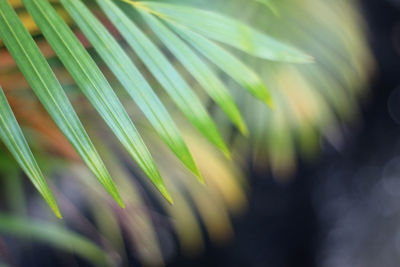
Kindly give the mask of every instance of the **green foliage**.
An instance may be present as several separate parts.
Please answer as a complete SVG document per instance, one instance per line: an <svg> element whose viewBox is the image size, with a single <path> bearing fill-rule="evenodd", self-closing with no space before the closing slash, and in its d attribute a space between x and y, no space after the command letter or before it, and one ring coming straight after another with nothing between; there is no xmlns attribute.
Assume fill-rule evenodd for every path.
<svg viewBox="0 0 400 267"><path fill-rule="evenodd" d="M230 119L238 128L243 134L247 135L248 131L247 127L234 101L227 88L217 76L203 61L197 54L193 53L191 48L175 34L154 17L142 11L142 14L148 24L163 43L174 55L206 91L211 98L217 103Z"/></svg>
<svg viewBox="0 0 400 267"><path fill-rule="evenodd" d="M186 31L182 28L178 27L173 28L189 43L212 62L253 95L271 107L273 106L272 98L265 85L256 73L239 60L238 58L218 45L194 32Z"/></svg>
<svg viewBox="0 0 400 267"><path fill-rule="evenodd" d="M153 182L164 196L171 202L172 201L148 150L125 110L107 81L93 60L72 32L46 0L24 0L25 6L32 16L46 38L77 84L99 113L110 127L127 150Z"/></svg>
<svg viewBox="0 0 400 267"><path fill-rule="evenodd" d="M226 145L214 123L206 110L198 98L187 83L166 57L146 35L143 31L140 30L120 8L109 0L98 0L100 6L117 28L128 43L137 54L158 81L164 88L175 103L195 127L217 147L219 148L229 157L230 153Z"/></svg>
<svg viewBox="0 0 400 267"><path fill-rule="evenodd" d="M160 136L169 147L188 168L200 178L201 175L177 127L164 106L140 72L129 58L125 51L121 47L115 39L85 5L78 0L61 1L92 44L98 53L113 72L130 95L141 109Z"/></svg>
<svg viewBox="0 0 400 267"><path fill-rule="evenodd" d="M234 47L257 57L277 61L304 63L309 63L313 61L312 57L308 56L294 48L286 45L244 24L237 20L212 12L180 5L152 1L140 2L125 0L131 3L136 7L143 9L160 17L183 25L207 37Z"/></svg>
<svg viewBox="0 0 400 267"><path fill-rule="evenodd" d="M225 86L211 68L196 54L195 48L235 79L254 95L271 106L272 100L265 86L255 73L229 52L206 38L222 42L258 57L267 59L302 63L309 62L311 58L298 50L279 41L234 19L212 12L192 7L169 3L153 2L128 2L142 14L146 21L162 42L180 61L243 134L248 134L247 127L232 97ZM50 45L78 86L130 154L166 199L172 202L171 197L146 146L127 113L108 82L92 58L63 19L46 0L23 0L23 4ZM110 176L75 113L69 101L45 59L16 14L6 0L0 0L0 36L39 99L58 126L105 188L123 208L124 204ZM193 172L202 182L202 177L191 154L178 129L165 108L148 83L115 39L86 6L78 0L61 0L62 4L102 58L143 112L162 139L187 168ZM206 109L189 85L171 62L152 41L120 7L132 9L128 4L114 3L110 0L97 0L98 4L121 34L187 118L206 138L230 158L230 151ZM28 158L26 150L22 156Z"/></svg>
<svg viewBox="0 0 400 267"><path fill-rule="evenodd" d="M53 156L52 135L47 135L47 130L58 130L45 120L36 121L41 107L29 109L27 103L37 103L16 67L0 65L0 80L10 103L41 168L48 177L58 177L50 182L65 220L43 225L51 227L65 223L82 235L96 241L102 250L92 254L104 259L99 253L121 257L125 264L127 247L135 247L134 255L149 265L162 264L164 237L174 231L184 253L191 255L202 249L204 228L213 242L228 240L232 233L229 215L240 213L246 206L246 183L241 169L250 156L258 168L271 167L272 174L280 179L294 171L297 157L312 159L318 152L321 140L339 148L342 142L341 125L354 122L362 95L373 65L354 0L323 1L319 0L175 0L138 2L101 0L93 1L70 0L50 1L63 21L44 0L24 0L30 16L19 0L9 0L30 33L25 31L5 0L0 1L0 37L50 115L100 181L109 175L87 136L59 84L66 90L113 178L127 208L121 210L85 166ZM124 132L130 133L133 128L119 101L121 101L151 152L137 155L154 159L175 205L169 205L151 182L135 170L140 170L134 161L125 159L122 146L114 144L119 138L108 138L109 127L114 130L131 151L138 148ZM36 205L35 196L27 196L17 177L22 179L17 166L12 164L10 156L0 149L0 171L7 174L4 178L5 206L15 213L26 214L26 209L34 217L48 215L44 211L47 206ZM0 231L23 237L28 236L41 222L33 221L33 230L20 221L27 218L5 217L0 217ZM67 247L40 238L48 235L60 236L40 229L32 237L69 251ZM314 64L295 64L264 59L289 59L298 63L312 60L301 51L306 51L315 58ZM11 119L9 107L4 102L0 109ZM50 63L51 69L33 42L32 36ZM5 128L16 129L12 121L7 121ZM108 123L97 119L96 112L103 116ZM208 185L200 185L192 173ZM28 230L13 230L12 224ZM78 88L88 95L86 102ZM236 126L246 137L235 131L232 125ZM289 47L287 43L294 43L299 49ZM167 253L175 248L171 241ZM60 151L62 156L66 145L62 144ZM50 12L40 13L39 6ZM122 97L118 101L112 91ZM35 17L39 28L29 16ZM57 75L59 82L54 78L52 69ZM118 259L109 265L119 265ZM41 31L51 46L42 38ZM19 108L18 99L24 104ZM150 201L147 194L153 193ZM231 162L224 154L233 158ZM198 131L192 131L192 124ZM125 241L132 244L125 247ZM71 240L61 235L61 239ZM79 43L85 46L88 54Z"/></svg>
<svg viewBox="0 0 400 267"><path fill-rule="evenodd" d="M122 201L108 172L80 122L69 101L63 90L42 54L12 8L7 2L7 0L0 0L0 36L34 91L43 105L56 123L76 149L88 166L94 173L110 194L122 205Z"/></svg>
<svg viewBox="0 0 400 267"><path fill-rule="evenodd" d="M0 232L9 235L11 234L23 238L33 238L49 244L60 249L71 252L76 253L97 266L109 266L109 260L105 251L93 242L78 234L63 228L55 224L37 220L32 220L26 217L19 217L0 214Z"/></svg>
<svg viewBox="0 0 400 267"><path fill-rule="evenodd" d="M6 145L18 163L28 176L36 188L42 195L43 197L55 213L57 217L62 218L59 209L49 188L27 143L17 121L14 116L1 87L0 88L0 136L2 140Z"/></svg>

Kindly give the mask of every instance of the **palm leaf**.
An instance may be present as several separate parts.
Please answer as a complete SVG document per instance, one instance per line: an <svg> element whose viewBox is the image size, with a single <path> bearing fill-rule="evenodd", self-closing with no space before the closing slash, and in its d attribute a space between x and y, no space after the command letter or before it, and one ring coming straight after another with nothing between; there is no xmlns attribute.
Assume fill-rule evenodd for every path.
<svg viewBox="0 0 400 267"><path fill-rule="evenodd" d="M248 132L247 127L233 99L228 90L222 82L202 60L193 51L190 47L175 34L154 17L147 13L141 12L143 16L148 24L164 44L167 47L207 92L212 99L221 107L230 119L238 128L243 134L247 135Z"/></svg>
<svg viewBox="0 0 400 267"><path fill-rule="evenodd" d="M269 8L274 14L274 15L279 16L279 12L277 7L276 6L273 2L273 0L253 0L259 3L263 4Z"/></svg>
<svg viewBox="0 0 400 267"><path fill-rule="evenodd" d="M25 217L8 216L0 213L0 232L10 235L14 235L23 238L33 238L52 245L53 246L66 251L73 252L85 259L98 266L109 266L110 262L105 251L93 242L83 236L54 224L42 221L33 220Z"/></svg>
<svg viewBox="0 0 400 267"><path fill-rule="evenodd" d="M164 88L179 108L199 131L205 136L229 158L230 153L226 145L212 120L198 98L193 92L189 86L181 76L175 69L170 62L145 34L127 17L122 10L109 0L98 0L99 5L122 35L148 68L154 76Z"/></svg>
<svg viewBox="0 0 400 267"><path fill-rule="evenodd" d="M107 81L93 60L74 34L59 16L50 4L44 0L24 0L24 5L32 16L46 38L51 45L62 62L80 88L115 134L126 149L169 202L173 202L147 148L125 110Z"/></svg>
<svg viewBox="0 0 400 267"><path fill-rule="evenodd" d="M22 72L41 102L58 126L105 188L122 207L123 203L117 190L108 172L84 129L66 95L57 80L54 74L40 51L12 8L7 2L7 0L0 0L0 36Z"/></svg>
<svg viewBox="0 0 400 267"><path fill-rule="evenodd" d="M262 81L257 74L243 63L236 57L234 55L217 44L198 34L174 23L170 23L174 30L183 38L223 71L229 75L233 79L247 90L254 96L261 100L268 105L272 107L273 105L271 95Z"/></svg>
<svg viewBox="0 0 400 267"><path fill-rule="evenodd" d="M62 3L79 26L99 54L143 112L161 137L168 146L189 169L199 177L202 177L177 127L164 106L140 72L129 58L129 57L112 36L81 1L77 0L66 1L62 0Z"/></svg>
<svg viewBox="0 0 400 267"><path fill-rule="evenodd" d="M152 13L163 19L171 20L178 23L186 26L197 32L217 41L227 44L250 54L262 58L277 61L283 61L295 63L308 63L314 61L311 57L298 50L254 29L239 21L217 13L209 11L176 4L156 2L154 1L138 2L134 2L130 0L123 0L136 7Z"/></svg>
<svg viewBox="0 0 400 267"><path fill-rule="evenodd" d="M0 136L3 141L14 157L37 189L55 213L57 217L62 218L59 209L49 188L28 145L16 119L9 105L1 87L0 88Z"/></svg>

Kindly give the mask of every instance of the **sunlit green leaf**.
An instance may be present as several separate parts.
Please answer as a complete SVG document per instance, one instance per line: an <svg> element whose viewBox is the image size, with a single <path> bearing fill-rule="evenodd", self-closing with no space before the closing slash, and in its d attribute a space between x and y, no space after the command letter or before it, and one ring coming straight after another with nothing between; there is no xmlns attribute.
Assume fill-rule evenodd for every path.
<svg viewBox="0 0 400 267"><path fill-rule="evenodd" d="M178 157L192 172L201 177L200 173L180 133L168 112L150 86L119 44L83 3L78 0L61 0L61 2L79 26L85 35L93 45L96 50L137 104L165 142Z"/></svg>
<svg viewBox="0 0 400 267"><path fill-rule="evenodd" d="M171 20L181 24L197 32L210 38L234 47L255 56L266 59L278 61L283 61L297 63L306 63L314 61L311 57L298 50L271 37L239 21L214 12L192 7L169 3L151 1L141 2L134 2L129 0L125 0L136 7L152 13L163 19Z"/></svg>
<svg viewBox="0 0 400 267"><path fill-rule="evenodd" d="M160 39L191 74L207 92L212 99L221 107L233 123L239 128L242 133L247 134L247 127L237 107L228 90L218 77L213 72L192 49L173 32L170 30L159 21L151 15L145 12L141 12L147 23L157 35Z"/></svg>
<svg viewBox="0 0 400 267"><path fill-rule="evenodd" d="M43 34L78 85L127 150L168 201L172 201L152 158L147 148L128 115L106 79L86 50L73 33L52 7L46 0L23 0L25 6L41 30Z"/></svg>
<svg viewBox="0 0 400 267"><path fill-rule="evenodd" d="M122 201L108 172L80 122L73 108L51 69L35 43L12 8L7 2L7 0L0 0L0 36L15 61L43 105L47 110L61 130L76 149L79 154L106 189L122 207L123 205Z"/></svg>
<svg viewBox="0 0 400 267"><path fill-rule="evenodd" d="M1 87L0 88L0 136L2 140L27 175L57 216L57 217L61 218L60 212L52 194L36 162L30 149L9 105Z"/></svg>
<svg viewBox="0 0 400 267"><path fill-rule="evenodd" d="M145 34L126 16L122 10L109 0L97 0L103 10L129 44L135 51L154 76L165 89L180 109L192 123L204 135L216 146L222 150L229 157L229 151L218 131L214 123L201 103L189 86L181 76L175 69L170 62Z"/></svg>

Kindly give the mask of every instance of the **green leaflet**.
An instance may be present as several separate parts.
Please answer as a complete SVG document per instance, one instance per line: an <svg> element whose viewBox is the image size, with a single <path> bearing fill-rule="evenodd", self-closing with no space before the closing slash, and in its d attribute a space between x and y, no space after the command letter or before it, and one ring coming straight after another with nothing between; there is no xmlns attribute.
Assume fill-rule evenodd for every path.
<svg viewBox="0 0 400 267"><path fill-rule="evenodd" d="M266 6L273 12L275 16L279 16L279 14L278 10L276 6L273 2L272 0L255 0L255 1L265 5Z"/></svg>
<svg viewBox="0 0 400 267"><path fill-rule="evenodd" d="M201 9L175 4L150 1L142 2L134 2L130 0L123 0L139 8L143 9L144 11L153 13L163 19L171 20L183 25L207 37L234 47L255 56L266 59L277 61L282 61L296 63L308 63L313 62L313 58L292 47L262 33L239 21L217 13Z"/></svg>
<svg viewBox="0 0 400 267"><path fill-rule="evenodd" d="M0 0L0 36L20 69L43 105L61 130L72 144L83 159L105 188L113 197L117 201L119 205L123 207L123 203L117 190L108 172L84 129L66 95L48 64L28 32L25 28L15 12L6 0Z"/></svg>
<svg viewBox="0 0 400 267"><path fill-rule="evenodd" d="M189 86L175 69L169 61L145 34L110 0L98 0L99 5L107 15L114 25L141 59L154 76L165 89L169 95L194 126L228 157L230 157L230 153L218 131L214 123L201 103Z"/></svg>
<svg viewBox="0 0 400 267"><path fill-rule="evenodd" d="M48 186L28 145L16 119L9 105L1 87L0 88L0 136L7 147L18 163L32 182L35 187L40 193L46 201L58 218L61 218L61 214L52 194Z"/></svg>
<svg viewBox="0 0 400 267"><path fill-rule="evenodd" d="M191 48L174 33L160 22L160 21L149 14L144 12L140 12L148 24L164 44L185 67L206 91L209 95L222 109L243 134L247 135L248 131L247 127L233 99L228 90L218 77L213 72Z"/></svg>
<svg viewBox="0 0 400 267"><path fill-rule="evenodd" d="M42 221L35 220L25 217L8 216L0 213L0 232L7 235L13 235L22 238L30 239L32 238L49 244L60 249L73 253L75 253L93 264L97 266L110 266L111 264L108 259L106 251L105 251L97 245L85 237L56 225Z"/></svg>
<svg viewBox="0 0 400 267"><path fill-rule="evenodd" d="M171 198L147 148L125 110L107 81L93 60L74 34L68 27L49 3L45 0L22 0L25 6L52 47L80 88L115 134L123 145L159 190L169 202L172 202Z"/></svg>
<svg viewBox="0 0 400 267"><path fill-rule="evenodd" d="M253 95L261 100L271 107L273 107L272 97L266 87L257 74L249 68L232 54L220 46L213 42L194 32L174 23L169 23L177 33L194 47L212 62L225 72L241 85Z"/></svg>
<svg viewBox="0 0 400 267"><path fill-rule="evenodd" d="M188 148L175 124L164 106L140 72L135 66L129 57L112 36L90 11L80 0L61 0L61 2L86 36L92 44L98 53L113 72L130 95L141 109L145 115L164 141L183 163L195 174L201 179L201 175L192 157Z"/></svg>

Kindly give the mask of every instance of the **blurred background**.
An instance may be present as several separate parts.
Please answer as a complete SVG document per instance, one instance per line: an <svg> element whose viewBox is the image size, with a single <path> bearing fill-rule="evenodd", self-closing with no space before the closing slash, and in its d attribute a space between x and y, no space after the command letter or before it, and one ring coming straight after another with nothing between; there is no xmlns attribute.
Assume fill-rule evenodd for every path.
<svg viewBox="0 0 400 267"><path fill-rule="evenodd" d="M376 71L371 77L369 86L371 94L362 106L361 119L356 123L346 126L344 143L339 152L330 146L324 146L319 158L311 164L300 161L298 169L290 182L283 184L271 179L270 174L252 169L248 175L251 191L248 210L243 217L234 219L235 241L224 247L209 246L204 256L195 260L179 257L170 266L325 266L329 267L360 266L398 266L400 259L400 138L400 10L400 1L392 0L377 1L373 0L362 0L360 12L366 20L368 41L376 61Z"/></svg>
<svg viewBox="0 0 400 267"><path fill-rule="evenodd" d="M281 267L302 266L342 267L351 266L397 266L400 261L400 0L331 1L313 0L275 0L272 11L262 7L262 0L243 6L243 1L192 1L194 5L240 15L241 19L294 45L315 57L315 65L295 65L266 62L238 55L249 66L258 73L270 88L275 101L275 109L271 111L238 90L238 85L223 74L219 75L229 86L249 126L250 134L248 138L241 137L218 108L200 90L196 91L207 105L233 152L233 161L226 160L172 111L208 183L208 187L202 187L178 164L140 116L135 118L154 156L176 203L172 206L167 205L152 188L109 136L108 132L80 94L33 25L31 30L79 113L110 168L127 203L127 209L122 211L96 186L88 187L95 180L77 159L76 155L35 101L30 100L27 87L4 49L0 50L0 83L6 90L7 96L35 151L65 217L61 222L52 217L41 199L4 149L1 153L0 264L7 266L90 266L97 265L120 266L261 266ZM136 114L138 108L129 106L130 114ZM180 71L181 66L164 50ZM104 68L105 75L112 80L112 75ZM140 63L132 52L132 57L139 67ZM94 58L99 57L86 45Z"/></svg>

